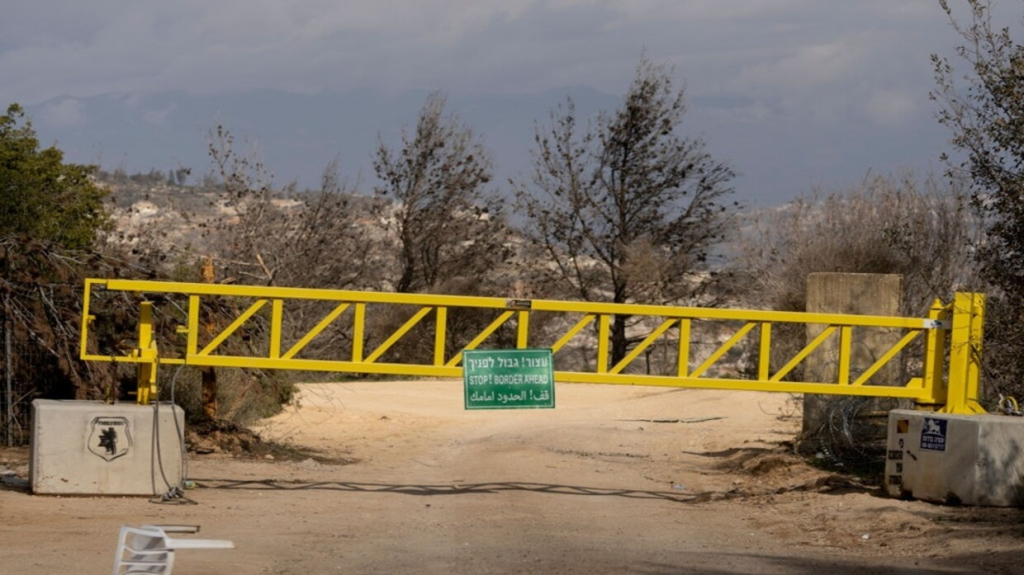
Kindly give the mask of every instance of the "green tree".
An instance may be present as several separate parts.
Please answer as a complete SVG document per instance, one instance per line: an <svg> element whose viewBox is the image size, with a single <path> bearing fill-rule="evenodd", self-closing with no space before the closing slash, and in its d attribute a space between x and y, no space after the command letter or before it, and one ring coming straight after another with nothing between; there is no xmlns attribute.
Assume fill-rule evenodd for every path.
<svg viewBox="0 0 1024 576"><path fill-rule="evenodd" d="M1010 27L999 27L994 24L991 3L985 0L966 0L970 18L963 23L957 19L948 2L939 0L954 29L965 42L955 50L968 69L961 76L947 58L932 55L937 88L930 96L941 105L937 120L952 131L952 145L965 156L960 163L951 163L950 175L954 178L965 178L970 182L973 205L985 219L985 238L977 247L977 257L984 277L991 284L987 328L986 366L989 370L987 381L1011 393L1022 393L1024 376L1024 315L1024 46L1015 40Z"/></svg>
<svg viewBox="0 0 1024 576"><path fill-rule="evenodd" d="M939 121L953 131L952 144L967 156L955 169L970 178L974 203L988 218L988 241L982 246L979 255L988 278L1008 295L1024 304L1024 46L1013 41L1009 27L994 28L988 2L981 0L967 0L972 20L965 26L957 22L948 3L944 0L940 3L950 17L953 27L965 41L956 52L967 64L970 72L961 79L966 85L966 91L960 84L948 59L932 55L938 89L931 96L940 103Z"/></svg>
<svg viewBox="0 0 1024 576"><path fill-rule="evenodd" d="M531 183L516 185L517 198L530 220L524 234L554 263L554 280L576 296L589 301L672 303L694 296L714 277L707 265L712 248L724 238L731 214L726 200L734 173L727 165L712 158L701 139L681 135L686 108L683 88L676 89L668 69L643 58L619 108L610 114L602 112L588 129L580 131L572 100L552 113L550 127L546 133L538 128L535 135L534 172ZM632 341L627 335L628 316L616 315L611 332L613 364L625 356Z"/></svg>
<svg viewBox="0 0 1024 576"><path fill-rule="evenodd" d="M63 152L55 147L40 149L39 142L30 122L24 119L24 112L18 104L11 104L0 120L0 235L21 234L72 249L80 249L92 246L98 229L106 225L107 217L102 205L106 192L89 179L95 168L91 166L63 163Z"/></svg>

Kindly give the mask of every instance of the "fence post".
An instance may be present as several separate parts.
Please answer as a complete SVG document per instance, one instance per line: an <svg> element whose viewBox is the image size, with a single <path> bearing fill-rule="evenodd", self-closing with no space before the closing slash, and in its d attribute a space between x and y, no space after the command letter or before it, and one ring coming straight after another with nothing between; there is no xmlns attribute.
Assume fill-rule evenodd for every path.
<svg viewBox="0 0 1024 576"><path fill-rule="evenodd" d="M3 309L4 355L5 405L5 421L6 444L9 448L14 446L14 435L13 431L14 421L14 400L12 380L11 333L13 325L10 314L10 295L6 292L3 296ZM4 281L10 281L10 259L9 248L5 248L4 255Z"/></svg>
<svg viewBox="0 0 1024 576"><path fill-rule="evenodd" d="M917 401L917 408L925 410L936 410L946 404L948 393L947 383L944 378L945 354L945 346L948 330L942 326L949 326L951 306L947 306L939 299L935 299L929 311L928 318L937 325L927 332L922 374L922 385L930 396Z"/></svg>
<svg viewBox="0 0 1024 576"><path fill-rule="evenodd" d="M216 420L218 412L218 385L216 369L210 365L200 368L202 407L204 417L210 421ZM193 355L197 353L199 318L202 312L198 295L190 295L190 326L189 338L190 343L188 353ZM207 256L204 261L201 274L203 283L214 284L216 273L212 256ZM205 325L208 333L212 335L212 323L208 321ZM280 330L280 321L278 321L278 330Z"/></svg>
<svg viewBox="0 0 1024 576"><path fill-rule="evenodd" d="M982 397L982 393L980 381L982 368L981 364L984 332L984 316L986 297L984 293L971 293L972 300L971 333L972 353L970 359L968 377L968 399L974 398L977 403ZM978 403L978 408L985 412Z"/></svg>
<svg viewBox="0 0 1024 576"><path fill-rule="evenodd" d="M9 295L5 294L3 298L4 319L3 321L4 343L4 359L5 364L4 368L5 378L5 418L6 444L9 448L14 446L14 435L13 431L14 421L14 398L12 381L11 334L12 323L10 319L9 300Z"/></svg>

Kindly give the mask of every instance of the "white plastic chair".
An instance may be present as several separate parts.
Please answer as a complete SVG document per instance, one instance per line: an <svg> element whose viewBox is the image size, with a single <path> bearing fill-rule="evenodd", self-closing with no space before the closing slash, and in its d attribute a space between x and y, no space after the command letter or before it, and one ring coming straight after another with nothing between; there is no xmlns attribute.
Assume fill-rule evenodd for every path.
<svg viewBox="0 0 1024 576"><path fill-rule="evenodd" d="M230 549L235 547L231 540L219 540L169 537L167 533L197 533L200 527L187 525L145 525L137 527L124 525L120 532L113 574L171 574L173 566L175 550L186 549Z"/></svg>

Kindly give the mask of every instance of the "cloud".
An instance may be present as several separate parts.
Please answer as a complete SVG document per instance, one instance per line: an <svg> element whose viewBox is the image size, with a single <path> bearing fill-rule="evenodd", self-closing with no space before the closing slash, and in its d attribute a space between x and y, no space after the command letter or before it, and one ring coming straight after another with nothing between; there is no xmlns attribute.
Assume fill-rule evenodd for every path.
<svg viewBox="0 0 1024 576"><path fill-rule="evenodd" d="M798 11L813 3L813 0L732 0L725 2L718 0L690 0L683 2L676 0L619 0L610 3L623 20L647 22L658 20L669 20L679 22L699 22L703 23L724 22L734 22L740 20L754 20L773 16L782 13L789 13Z"/></svg>
<svg viewBox="0 0 1024 576"><path fill-rule="evenodd" d="M611 95L621 94L631 82L639 55L669 64L693 104L694 117L708 119L701 127L710 142L734 129L737 135L726 155L747 141L773 143L780 155L786 146L803 148L798 154L822 147L803 133L833 134L897 126L914 134L933 121L924 114L932 81L928 57L932 52L952 56L957 38L935 0L824 2L817 0L514 0L482 2L477 0L246 0L155 2L36 0L11 4L0 24L0 105L16 101L28 106L56 99L46 121L71 123L88 121L74 98L117 93L130 100L134 95L175 91L191 94L219 94L267 89L309 94L366 90L389 97L440 88L458 98L489 94L534 94L570 86L588 86ZM173 122L182 111L165 108L166 100L136 99L151 102L144 119L150 123Z"/></svg>
<svg viewBox="0 0 1024 576"><path fill-rule="evenodd" d="M738 75L737 82L742 85L757 86L771 86L776 89L783 88L793 92L800 92L818 88L824 85L834 84L844 79L860 74L868 63L868 50L864 47L870 45L853 38L826 43L817 43L798 46L784 56L776 60L747 67Z"/></svg>
<svg viewBox="0 0 1024 576"><path fill-rule="evenodd" d="M869 98L864 107L867 117L880 126L898 125L907 123L909 118L918 109L918 101L910 94L901 90L877 90Z"/></svg>
<svg viewBox="0 0 1024 576"><path fill-rule="evenodd" d="M84 96L115 92L178 90L203 93L270 87L307 93L368 87L396 90L441 88L450 91L524 92L568 85L586 85L618 93L629 83L639 53L674 64L691 85L710 92L745 90L763 97L824 86L842 97L847 84L864 72L866 59L880 55L870 44L893 28L903 34L898 42L888 42L881 59L906 63L913 53L906 48L920 44L922 12L930 9L942 30L942 14L929 0L824 3L807 0L693 0L641 0L601 2L574 0L491 2L461 0L445 2L354 0L348 2L251 0L244 2L123 3L99 0L82 9L77 2L38 1L17 4L0 23L0 75L18 80L0 85L0 100L34 103L62 94Z"/></svg>
<svg viewBox="0 0 1024 576"><path fill-rule="evenodd" d="M155 125L161 125L165 123L170 114L177 109L177 103L172 103L158 110L147 110L142 115L142 119L148 123Z"/></svg>
<svg viewBox="0 0 1024 576"><path fill-rule="evenodd" d="M42 111L40 118L42 122L51 127L56 128L60 128L78 126L86 123L86 118L83 112L82 104L79 100L72 98L65 98L55 103L47 106Z"/></svg>

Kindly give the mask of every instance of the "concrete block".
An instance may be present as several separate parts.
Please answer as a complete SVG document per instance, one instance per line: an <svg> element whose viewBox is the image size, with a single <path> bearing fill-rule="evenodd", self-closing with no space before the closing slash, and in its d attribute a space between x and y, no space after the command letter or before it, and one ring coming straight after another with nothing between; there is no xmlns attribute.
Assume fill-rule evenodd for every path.
<svg viewBox="0 0 1024 576"><path fill-rule="evenodd" d="M998 415L951 415L909 410L894 410L889 413L885 483L887 492L892 496L908 497L937 502L984 506L1024 507L1024 418Z"/></svg>
<svg viewBox="0 0 1024 576"><path fill-rule="evenodd" d="M29 477L32 492L40 494L114 495L159 495L182 481L182 458L178 430L184 430L184 411L168 402L157 405L118 404L110 405L101 402L36 399L32 404L33 418Z"/></svg>
<svg viewBox="0 0 1024 576"><path fill-rule="evenodd" d="M806 312L888 316L900 316L902 290L902 276L886 274L835 273L812 273L807 276ZM903 335L897 330L877 328L858 328L852 331L850 369L854 379L873 364L877 358L888 351ZM839 339L834 335L804 360L805 381L834 382L838 380ZM839 400L834 397L806 394L803 405L803 434L815 435L829 420L829 407ZM899 385L899 363L895 358L876 373L870 380L871 384ZM900 406L895 399L877 398L864 408L865 412L879 411L883 412ZM826 328L820 324L807 324L806 341L811 341ZM880 441L882 432L880 425L876 439Z"/></svg>

